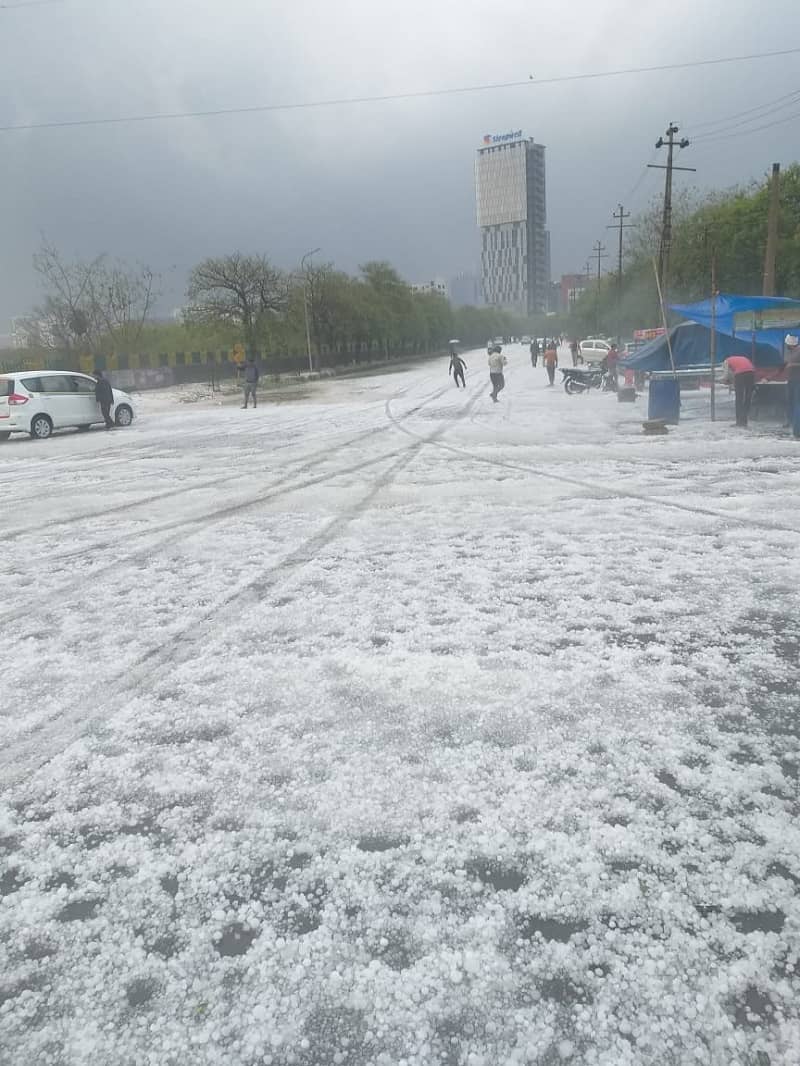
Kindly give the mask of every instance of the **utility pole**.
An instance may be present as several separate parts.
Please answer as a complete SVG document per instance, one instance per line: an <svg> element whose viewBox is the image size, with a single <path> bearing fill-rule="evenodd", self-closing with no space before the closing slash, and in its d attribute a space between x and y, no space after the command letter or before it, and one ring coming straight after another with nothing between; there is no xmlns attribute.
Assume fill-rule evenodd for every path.
<svg viewBox="0 0 800 1066"><path fill-rule="evenodd" d="M716 386L715 377L716 373L717 335L716 328L717 306L717 272L716 247L712 246L711 263L711 343L710 352L711 374L710 397L710 413L712 422L716 420Z"/></svg>
<svg viewBox="0 0 800 1066"><path fill-rule="evenodd" d="M710 379L710 416L712 422L716 420L716 385L717 349L717 332L716 328L717 314L717 300L719 295L717 277L717 251L714 236L707 225L704 229L704 247L706 254L710 253L711 293L710 363L711 370Z"/></svg>
<svg viewBox="0 0 800 1066"><path fill-rule="evenodd" d="M773 163L770 190L768 225L762 292L763 296L775 296L779 212L780 208L780 163Z"/></svg>
<svg viewBox="0 0 800 1066"><path fill-rule="evenodd" d="M615 225L605 227L609 229L618 229L618 245L617 302L617 341L620 348L622 341L622 302L623 280L623 232L625 228L632 228L632 224L626 223L625 219L630 218L630 212L625 212L623 205L619 203L617 212L611 214L616 221Z"/></svg>
<svg viewBox="0 0 800 1066"><path fill-rule="evenodd" d="M593 247L593 258L596 257L597 261L597 266L596 305L595 334L599 334L600 324L600 290L601 268L601 260L607 258L605 246L598 240Z"/></svg>
<svg viewBox="0 0 800 1066"><path fill-rule="evenodd" d="M668 150L667 165L647 164L649 168L664 169L666 173L661 238L659 248L657 273L660 287L665 299L672 237L672 176L674 170L689 171L695 172L696 168L680 167L674 164L674 147L683 148L689 146L690 141L686 138L676 141L675 136L679 131L679 127L671 122L664 137L660 137L654 146L659 149L666 146Z"/></svg>

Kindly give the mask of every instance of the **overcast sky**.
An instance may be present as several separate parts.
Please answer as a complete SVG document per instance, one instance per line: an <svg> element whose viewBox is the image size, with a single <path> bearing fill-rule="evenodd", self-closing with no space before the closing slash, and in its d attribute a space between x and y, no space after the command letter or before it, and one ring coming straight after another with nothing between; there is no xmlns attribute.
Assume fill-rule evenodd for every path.
<svg viewBox="0 0 800 1066"><path fill-rule="evenodd" d="M0 133L0 190L3 209L0 334L38 298L30 260L43 232L69 257L108 254L146 263L164 275L165 309L182 303L188 267L206 255L240 250L265 253L287 268L313 247L348 271L369 258L388 258L412 281L472 268L477 262L473 167L475 152L484 133L521 129L547 146L548 208L554 276L583 267L595 239L611 242L606 226L618 201L640 211L663 182L663 172L652 171L636 186L658 136L673 119L687 130L755 107L800 88L800 54L786 58L648 74L431 98L223 117ZM689 0L573 0L568 4L505 0L65 0L26 8L0 6L0 125L310 101L502 82L775 50L799 44L787 31L798 24L796 0L721 5ZM698 166L698 176L681 175L703 186L724 186L762 176L772 162L796 159L800 118L759 132L713 141L681 152L680 163ZM752 126L800 113L800 103L751 119Z"/></svg>

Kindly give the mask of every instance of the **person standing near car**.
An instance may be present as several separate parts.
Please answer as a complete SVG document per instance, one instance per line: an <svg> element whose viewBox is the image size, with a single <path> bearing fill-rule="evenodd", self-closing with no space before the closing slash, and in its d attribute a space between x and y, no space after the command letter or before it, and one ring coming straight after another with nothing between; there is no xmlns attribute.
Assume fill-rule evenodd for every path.
<svg viewBox="0 0 800 1066"><path fill-rule="evenodd" d="M545 350L544 355L544 363L549 380L549 386L553 386L555 381L555 371L558 364L558 359L556 343L553 339Z"/></svg>
<svg viewBox="0 0 800 1066"><path fill-rule="evenodd" d="M742 355L736 355L726 358L726 366L725 379L727 383L733 383L735 396L735 409L736 425L743 428L748 426L748 420L755 384L755 368L750 359Z"/></svg>
<svg viewBox="0 0 800 1066"><path fill-rule="evenodd" d="M569 346L571 354L573 367L577 367L579 360L579 347L577 339L571 339Z"/></svg>
<svg viewBox="0 0 800 1066"><path fill-rule="evenodd" d="M96 401L100 407L105 424L106 429L114 428L115 424L110 414L110 411L114 401L112 388L110 384L103 374L103 371L98 369L95 373L96 382L95 387L95 397Z"/></svg>
<svg viewBox="0 0 800 1066"><path fill-rule="evenodd" d="M488 360L492 387L491 398L494 403L497 403L498 395L505 387L504 368L507 363L507 359L502 353L502 349L499 345L495 345L489 350Z"/></svg>
<svg viewBox="0 0 800 1066"><path fill-rule="evenodd" d="M254 410L257 406L257 387L259 379L259 370L252 355L247 358L244 370L244 381L243 385L244 397L244 402L241 409L247 409L249 398L252 396Z"/></svg>

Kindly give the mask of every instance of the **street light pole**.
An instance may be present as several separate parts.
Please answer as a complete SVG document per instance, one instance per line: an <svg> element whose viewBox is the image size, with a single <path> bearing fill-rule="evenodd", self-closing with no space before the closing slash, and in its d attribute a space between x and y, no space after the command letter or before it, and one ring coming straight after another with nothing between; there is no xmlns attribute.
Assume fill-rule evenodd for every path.
<svg viewBox="0 0 800 1066"><path fill-rule="evenodd" d="M319 248L315 248L304 255L301 260L301 271L303 274L304 313L307 348L307 353L309 364L309 370L312 374L314 370L311 342L308 300L308 278L305 266L305 261L321 250Z"/></svg>

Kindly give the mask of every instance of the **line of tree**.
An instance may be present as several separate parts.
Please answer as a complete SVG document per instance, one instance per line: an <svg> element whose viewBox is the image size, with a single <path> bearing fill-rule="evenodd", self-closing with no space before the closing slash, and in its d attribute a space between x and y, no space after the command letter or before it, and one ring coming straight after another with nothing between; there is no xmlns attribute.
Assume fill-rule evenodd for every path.
<svg viewBox="0 0 800 1066"><path fill-rule="evenodd" d="M770 177L743 187L701 195L691 190L678 194L673 205L673 230L669 274L668 302L691 302L710 296L712 256L716 256L717 282L719 291L752 295L761 293L767 230ZM619 327L626 337L636 328L660 325L661 319L653 263L658 249L661 221L661 203L657 200L635 220L627 241L620 307L617 272L606 274L598 284L591 281L571 312L563 317L564 330L572 335L616 335ZM776 295L800 297L800 164L795 163L782 171L780 179L780 207L776 284Z"/></svg>
<svg viewBox="0 0 800 1066"><path fill-rule="evenodd" d="M329 263L313 266L299 273L286 274L276 269L266 257L237 254L206 259L191 271L188 290L189 305L184 316L187 326L230 326L241 331L245 346L271 354L302 354L310 338L313 355L345 353L360 348L392 353L438 351L456 336L464 344L483 344L491 335L518 335L526 331L525 320L491 308L453 308L447 299L433 292L415 292L386 260L364 263L355 277Z"/></svg>
<svg viewBox="0 0 800 1066"><path fill-rule="evenodd" d="M657 201L635 221L628 238L620 293L616 272L590 284L569 313L547 318L522 318L491 308L454 308L439 294L414 291L387 261L366 262L354 277L328 263L288 272L275 267L266 256L237 253L205 259L191 270L183 323L170 326L152 321L160 293L160 279L149 267L110 261L105 255L90 261L67 262L47 241L33 259L45 296L24 325L31 350L104 355L155 351L231 348L238 342L267 356L301 356L306 350L306 310L313 355L331 361L350 352L366 350L397 354L438 350L457 337L465 345L482 345L489 337L564 332L574 336L630 334L633 329L661 324L653 266L660 234L661 206ZM746 186L700 196L690 191L677 195L673 207L673 229L668 298L676 303L701 299L710 293L711 257L716 254L718 286L723 292L760 293L767 228L769 189L767 179ZM781 173L777 294L800 297L800 164L793 164Z"/></svg>
<svg viewBox="0 0 800 1066"><path fill-rule="evenodd" d="M160 280L150 268L110 262L103 256L91 261L68 262L47 242L33 260L46 297L24 323L31 350L102 355L153 351L243 347L261 352L263 357L304 355L310 337L313 359L329 361L356 351L380 352L389 355L437 351L457 337L464 345L479 345L495 335L518 336L530 331L526 320L492 308L454 307L440 294L414 291L387 261L366 262L355 277L337 269L332 263L311 266L307 270L288 272L276 268L266 256L237 253L204 259L190 273L182 324L154 323L152 311L160 295Z"/></svg>

